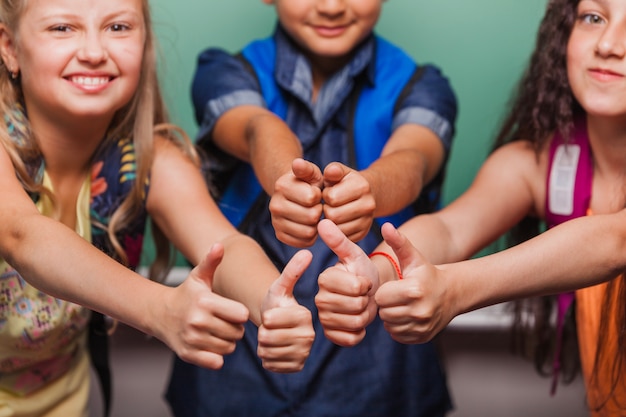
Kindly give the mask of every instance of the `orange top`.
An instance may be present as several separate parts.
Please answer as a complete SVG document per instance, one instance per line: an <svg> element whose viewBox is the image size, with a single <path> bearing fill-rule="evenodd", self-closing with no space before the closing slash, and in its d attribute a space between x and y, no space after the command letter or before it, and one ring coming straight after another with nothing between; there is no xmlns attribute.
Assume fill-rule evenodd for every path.
<svg viewBox="0 0 626 417"><path fill-rule="evenodd" d="M593 378L593 371L598 344L599 330L605 293L608 282L576 291L576 318L581 364L587 392L587 400L590 411L592 417L624 416L626 412L626 363L619 372L620 377L613 393L611 395L612 380L611 376L614 359L618 353L617 339L616 304L625 300L617 300L617 291L613 293L612 308L606 341L606 353L600 361L598 377ZM594 411L605 402L607 403L598 411Z"/></svg>

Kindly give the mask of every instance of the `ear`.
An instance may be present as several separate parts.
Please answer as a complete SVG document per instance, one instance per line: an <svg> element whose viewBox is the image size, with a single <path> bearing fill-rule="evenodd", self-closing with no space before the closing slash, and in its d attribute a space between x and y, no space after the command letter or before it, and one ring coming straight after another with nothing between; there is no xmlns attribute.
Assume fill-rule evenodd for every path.
<svg viewBox="0 0 626 417"><path fill-rule="evenodd" d="M13 35L7 26L3 24L0 24L0 56L4 64L10 73L14 73L19 72L19 66L18 64Z"/></svg>

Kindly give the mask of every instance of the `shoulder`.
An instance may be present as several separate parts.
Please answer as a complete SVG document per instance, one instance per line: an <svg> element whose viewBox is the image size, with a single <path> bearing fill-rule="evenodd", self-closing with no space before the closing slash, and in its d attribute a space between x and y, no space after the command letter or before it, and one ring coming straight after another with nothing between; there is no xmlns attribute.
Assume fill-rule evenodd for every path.
<svg viewBox="0 0 626 417"><path fill-rule="evenodd" d="M506 144L494 150L487 159L485 163L500 164L509 164L513 167L526 169L534 172L547 165L548 150L547 148L537 151L533 142L526 140L517 140Z"/></svg>
<svg viewBox="0 0 626 417"><path fill-rule="evenodd" d="M242 59L221 49L208 49L200 54L192 82L192 101L194 106L196 119L199 123L207 122L206 117L211 125L217 117L234 105L241 104L257 104L263 101L259 98L260 87L255 74ZM210 102L212 106L207 110L207 106Z"/></svg>
<svg viewBox="0 0 626 417"><path fill-rule="evenodd" d="M398 126L406 123L412 123L426 126L432 130L450 147L454 134L458 108L456 95L448 79L444 76L439 68L433 65L422 65L417 67L412 76L406 84L396 102L394 109L394 126Z"/></svg>
<svg viewBox="0 0 626 417"><path fill-rule="evenodd" d="M207 48L200 53L197 58L197 65L215 64L226 63L230 62L233 58L232 54L225 50L220 48Z"/></svg>
<svg viewBox="0 0 626 417"><path fill-rule="evenodd" d="M533 212L538 215L543 216L545 200L549 147L537 150L532 142L527 140L518 140L502 146L494 151L487 159L481 169L481 175L486 175L500 182L509 183L521 183L532 198L533 204Z"/></svg>
<svg viewBox="0 0 626 417"><path fill-rule="evenodd" d="M222 49L216 48L209 48L199 54L197 60L197 65L194 77L194 81L200 80L206 82L210 82L215 79L219 80L223 78L248 74L249 72L244 59L241 58L242 53L231 53Z"/></svg>
<svg viewBox="0 0 626 417"><path fill-rule="evenodd" d="M183 156L186 155L192 162L196 162L197 156L196 149L191 140L184 130L176 125L161 125L155 130L154 139L154 147L155 157L162 155L171 154Z"/></svg>
<svg viewBox="0 0 626 417"><path fill-rule="evenodd" d="M457 108L457 98L450 81L439 66L431 63L419 63L400 47L379 36L375 36L376 43L377 83L394 83L400 73L405 74L403 89L397 101L395 110L398 112L406 108L422 108L432 111L452 123L456 120ZM402 71L396 69L401 67Z"/></svg>

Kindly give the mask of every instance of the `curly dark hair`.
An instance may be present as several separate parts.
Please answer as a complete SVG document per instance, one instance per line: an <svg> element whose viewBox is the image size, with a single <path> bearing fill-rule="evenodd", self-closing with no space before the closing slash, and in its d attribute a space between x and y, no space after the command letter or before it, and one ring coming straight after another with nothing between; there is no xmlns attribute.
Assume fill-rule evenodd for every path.
<svg viewBox="0 0 626 417"><path fill-rule="evenodd" d="M495 139L494 150L512 141L521 140L531 141L537 152L545 148L556 132L568 142L576 119L585 115L584 111L574 96L570 87L567 72L567 44L577 19L577 8L580 0L550 0L538 31L534 52L513 96L508 114L505 118ZM601 372L606 372L606 365L602 371L599 367L609 359L612 391L588 406L594 409L600 409L609 401L618 383L626 354L626 303L619 301L615 303L610 300L626 300L626 286L621 276L609 283L602 309L602 318L592 381L599 381ZM517 301L514 305L515 315L513 330L513 343L516 351L529 354L533 357L536 369L543 374L550 374L554 352L554 327L550 322L557 297L542 297ZM565 326L564 342L567 346L561 352L562 378L568 382L575 377L579 368L575 315L568 314L568 321ZM526 217L509 232L508 244L513 245L533 237L542 231L544 226L538 218ZM607 358L607 329L610 320L616 320L618 330L617 355L615 359ZM617 317L611 315L611 310L617 312Z"/></svg>
<svg viewBox="0 0 626 417"><path fill-rule="evenodd" d="M567 70L567 44L576 20L578 0L550 0L547 9L538 31L535 48L526 71L518 85L510 111L503 124L496 138L495 147L499 147L511 141L523 139L533 141L538 149L547 142L555 131L559 131L564 138L568 138L576 115L582 114L582 110L573 95L568 81Z"/></svg>

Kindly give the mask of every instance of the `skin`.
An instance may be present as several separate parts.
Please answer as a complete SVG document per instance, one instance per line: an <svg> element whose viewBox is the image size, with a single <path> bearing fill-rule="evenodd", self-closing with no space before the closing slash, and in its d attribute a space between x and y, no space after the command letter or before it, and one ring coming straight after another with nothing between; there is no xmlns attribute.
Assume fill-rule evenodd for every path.
<svg viewBox="0 0 626 417"><path fill-rule="evenodd" d="M410 124L402 125L392 133L378 160L365 170L358 171L338 162L321 167L302 159L303 153L298 139L284 122L266 109L254 106L239 106L228 111L217 121L213 133L213 141L224 151L251 164L263 188L271 197L269 208L277 238L284 243L296 247L310 247L317 239L317 225L322 215L334 221L351 240L358 241L368 233L374 218L395 213L416 199L424 185L434 177L444 160L445 151L438 137L426 127ZM312 68L313 85L312 98L314 102L322 86L332 75L350 60L355 47L371 33L380 15L383 0L297 0L263 0L267 5L274 5L280 23L308 57Z"/></svg>
<svg viewBox="0 0 626 417"><path fill-rule="evenodd" d="M594 160L593 193L590 206L594 216L566 223L525 244L492 256L460 263L491 243L527 215L544 216L547 168L547 148L535 153L530 142L518 141L501 147L486 160L469 189L451 204L434 214L415 217L400 227L398 235L389 224L382 229L386 242L377 249L395 255L401 265L405 279L398 281L389 261L382 257L374 257L371 261L355 246L337 244L339 230L331 224L320 225L320 235L339 255L341 263L320 275L320 289L316 300L325 333L341 344L353 345L359 342L366 326L373 318L370 312L374 302L393 339L406 343L426 342L443 329L455 315L490 304L523 296L553 293L585 286L613 278L624 265L623 246L624 168L626 164L626 106L623 99L626 86L626 0L597 1L583 0L578 5L578 18L569 40L567 54L568 75L572 90L587 114L588 133ZM379 274L353 274L345 270L369 270L368 262L376 265ZM369 292L356 291L367 287Z"/></svg>
<svg viewBox="0 0 626 417"><path fill-rule="evenodd" d="M304 364L314 338L310 312L293 298L292 289L312 258L308 251L298 252L280 275L255 242L237 232L223 216L209 195L199 169L170 141L156 136L150 188L146 204L148 212L176 247L196 266L181 286L172 288L147 280L109 258L75 233L76 220L75 209L79 188L89 175L92 155L104 136L115 112L132 98L137 88L145 37L141 0L30 0L20 19L19 32L14 34L4 25L0 25L0 55L9 70L19 70L30 122L44 156L56 198L56 211L51 218L41 215L18 182L6 149L0 146L0 189L5 197L0 207L0 253L30 284L51 295L77 303L122 321L162 340L184 360L212 369L221 368L224 355L232 352L243 333L243 325L249 318L260 327L259 354L266 369L282 372L299 371Z"/></svg>

